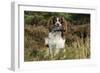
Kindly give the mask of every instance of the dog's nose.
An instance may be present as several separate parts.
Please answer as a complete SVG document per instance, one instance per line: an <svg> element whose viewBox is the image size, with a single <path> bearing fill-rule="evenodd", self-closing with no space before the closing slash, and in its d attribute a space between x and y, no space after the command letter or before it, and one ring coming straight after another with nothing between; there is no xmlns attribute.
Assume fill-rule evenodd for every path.
<svg viewBox="0 0 100 73"><path fill-rule="evenodd" d="M59 27L59 23L57 23L56 26Z"/></svg>

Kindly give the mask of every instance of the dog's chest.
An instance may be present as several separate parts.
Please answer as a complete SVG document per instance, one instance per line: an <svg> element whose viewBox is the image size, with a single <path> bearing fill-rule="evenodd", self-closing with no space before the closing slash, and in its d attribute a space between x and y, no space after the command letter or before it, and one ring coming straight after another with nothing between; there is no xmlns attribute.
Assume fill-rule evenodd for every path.
<svg viewBox="0 0 100 73"><path fill-rule="evenodd" d="M51 48L64 48L65 38L64 40L61 36L61 32L51 32L50 34L49 32L49 37L48 41L50 49Z"/></svg>

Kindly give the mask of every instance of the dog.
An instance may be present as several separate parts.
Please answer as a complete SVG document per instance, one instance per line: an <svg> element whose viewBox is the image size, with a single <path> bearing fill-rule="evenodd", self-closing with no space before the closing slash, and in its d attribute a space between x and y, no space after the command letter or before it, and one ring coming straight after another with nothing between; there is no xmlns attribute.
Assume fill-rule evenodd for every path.
<svg viewBox="0 0 100 73"><path fill-rule="evenodd" d="M61 17L53 16L49 18L47 25L48 25L49 33L47 38L45 38L45 44L48 45L49 49L49 54L52 56L54 56L59 53L60 50L64 49L65 45L65 40L64 33L66 33L67 29L67 21L63 18L65 17Z"/></svg>

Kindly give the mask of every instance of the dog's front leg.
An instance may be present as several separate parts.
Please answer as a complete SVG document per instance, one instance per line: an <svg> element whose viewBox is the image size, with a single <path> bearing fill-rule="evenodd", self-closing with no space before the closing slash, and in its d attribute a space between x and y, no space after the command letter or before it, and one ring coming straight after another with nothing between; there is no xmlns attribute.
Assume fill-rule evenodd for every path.
<svg viewBox="0 0 100 73"><path fill-rule="evenodd" d="M49 53L50 59L53 59L54 57L54 53L53 48L49 48Z"/></svg>

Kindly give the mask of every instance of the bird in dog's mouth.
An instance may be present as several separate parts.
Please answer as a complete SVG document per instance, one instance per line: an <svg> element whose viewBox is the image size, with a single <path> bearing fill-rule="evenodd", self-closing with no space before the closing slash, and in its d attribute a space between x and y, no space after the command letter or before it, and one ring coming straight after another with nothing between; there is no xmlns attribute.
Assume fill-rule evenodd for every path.
<svg viewBox="0 0 100 73"><path fill-rule="evenodd" d="M63 32L66 30L62 29L62 27L54 26L52 29L52 31L57 32L57 31L60 32L58 31Z"/></svg>

